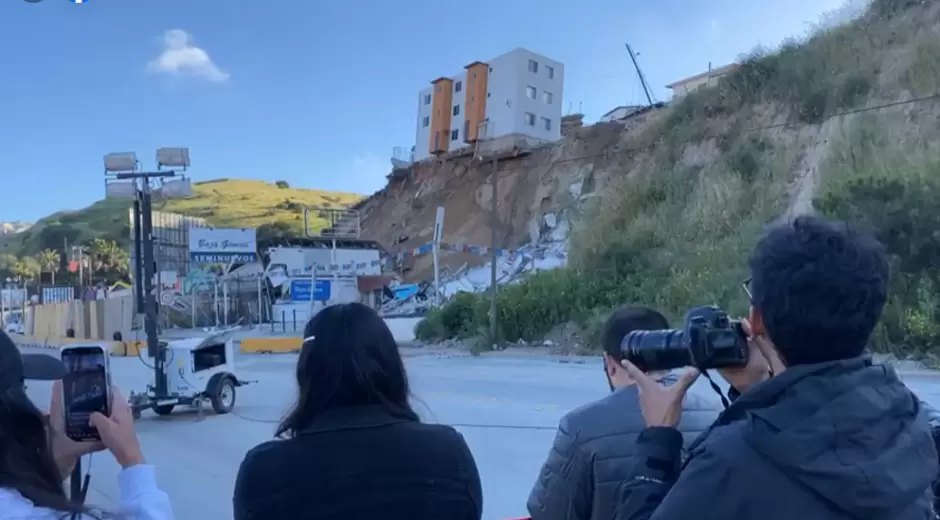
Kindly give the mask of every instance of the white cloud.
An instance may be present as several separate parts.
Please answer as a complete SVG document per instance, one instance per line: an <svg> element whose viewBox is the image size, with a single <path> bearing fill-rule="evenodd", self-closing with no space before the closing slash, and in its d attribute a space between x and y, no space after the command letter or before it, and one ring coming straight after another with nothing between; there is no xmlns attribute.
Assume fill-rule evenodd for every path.
<svg viewBox="0 0 940 520"><path fill-rule="evenodd" d="M190 76L214 82L226 82L229 78L229 74L221 70L212 60L204 49L193 45L191 35L182 29L171 29L164 33L162 39L162 51L158 57L149 63L149 69L153 72Z"/></svg>

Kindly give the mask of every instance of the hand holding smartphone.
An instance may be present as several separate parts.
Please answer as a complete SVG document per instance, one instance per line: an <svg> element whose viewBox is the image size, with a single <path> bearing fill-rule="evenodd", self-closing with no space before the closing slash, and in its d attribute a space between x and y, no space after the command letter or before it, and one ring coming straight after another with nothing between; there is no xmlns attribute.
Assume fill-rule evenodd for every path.
<svg viewBox="0 0 940 520"><path fill-rule="evenodd" d="M103 347L96 345L85 345L78 344L64 346L61 351L61 359L66 369L66 373L62 381L62 399L65 417L65 435L76 442L101 440L100 432L91 422L91 414L97 412L106 417L111 416L111 384L109 358Z"/></svg>
<svg viewBox="0 0 940 520"><path fill-rule="evenodd" d="M144 459L133 425L133 419L129 404L117 388L112 386L108 353L100 346L75 344L63 347L61 355L66 372L61 384L65 435L70 439L87 446L99 446L103 444L115 457L118 463L125 468L143 463Z"/></svg>

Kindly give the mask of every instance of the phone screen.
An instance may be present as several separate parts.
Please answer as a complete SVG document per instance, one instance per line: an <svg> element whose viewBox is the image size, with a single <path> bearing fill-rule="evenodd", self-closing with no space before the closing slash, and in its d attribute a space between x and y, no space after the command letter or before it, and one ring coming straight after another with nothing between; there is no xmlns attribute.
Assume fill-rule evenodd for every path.
<svg viewBox="0 0 940 520"><path fill-rule="evenodd" d="M63 380L63 400L65 411L66 436L75 440L101 440L97 430L88 423L92 412L99 412L109 416L109 397L106 353L99 347L77 347L63 350L61 356L67 372Z"/></svg>

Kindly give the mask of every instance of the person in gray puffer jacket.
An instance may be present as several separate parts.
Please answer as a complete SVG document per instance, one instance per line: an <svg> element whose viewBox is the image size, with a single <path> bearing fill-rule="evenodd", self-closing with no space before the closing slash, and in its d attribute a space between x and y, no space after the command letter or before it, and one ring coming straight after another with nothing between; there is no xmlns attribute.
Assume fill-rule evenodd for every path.
<svg viewBox="0 0 940 520"><path fill-rule="evenodd" d="M613 517L618 503L620 485L626 478L637 435L643 430L644 424L637 403L637 389L622 366L620 350L622 339L632 330L654 330L670 328L666 317L654 310L643 307L627 307L614 312L606 322L602 338L604 349L604 368L612 394L567 413L560 422L554 443L528 499L528 510L532 520L608 520ZM689 395L684 406L683 424L679 427L688 443L717 419L718 406L699 396ZM674 379L667 375L660 380L668 385Z"/></svg>

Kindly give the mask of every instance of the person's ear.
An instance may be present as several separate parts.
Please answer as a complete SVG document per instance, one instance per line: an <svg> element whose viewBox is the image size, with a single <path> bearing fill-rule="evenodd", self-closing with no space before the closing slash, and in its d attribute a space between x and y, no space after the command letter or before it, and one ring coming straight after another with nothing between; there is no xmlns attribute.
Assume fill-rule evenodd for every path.
<svg viewBox="0 0 940 520"><path fill-rule="evenodd" d="M617 372L619 367L619 363L609 354L605 352L603 355L603 359L606 373L610 379L615 376Z"/></svg>
<svg viewBox="0 0 940 520"><path fill-rule="evenodd" d="M750 326L752 336L767 336L766 331L760 311L753 306L749 307L748 322Z"/></svg>

